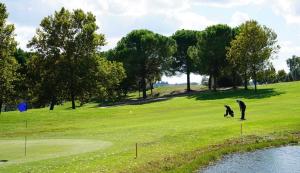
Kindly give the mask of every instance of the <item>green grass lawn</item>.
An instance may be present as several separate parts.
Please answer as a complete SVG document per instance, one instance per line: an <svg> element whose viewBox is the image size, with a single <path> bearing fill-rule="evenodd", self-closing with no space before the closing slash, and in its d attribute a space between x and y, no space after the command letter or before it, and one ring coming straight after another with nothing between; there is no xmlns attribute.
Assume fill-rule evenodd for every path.
<svg viewBox="0 0 300 173"><path fill-rule="evenodd" d="M226 139L240 138L240 124L243 123L243 135L248 136L253 135L260 136L280 134L284 135L288 132L300 132L300 81L290 83L282 83L271 85L259 86L259 91L255 94L253 90L247 91L242 90L234 91L205 92L187 96L177 97L164 101L140 105L133 105L104 108L100 108L93 104L89 104L72 111L69 104L57 107L51 112L48 108L31 110L25 113L13 112L5 112L0 115L0 160L9 160L5 163L0 162L0 172L42 172L160 172L176 172L180 166L180 172L191 172L191 167L184 165L189 162L189 154L215 144L223 144ZM239 121L238 106L234 100L238 98L244 100L247 105L246 116L247 120L243 122ZM235 112L236 118L224 118L224 104L229 104ZM24 139L26 135L28 140L28 149L26 158L24 154ZM138 143L138 158L135 160L135 143ZM24 128L26 118L28 122L28 129Z"/></svg>
<svg viewBox="0 0 300 173"><path fill-rule="evenodd" d="M156 87L153 89L153 93L152 93L154 97L157 96L161 97L171 95L183 93L186 91L186 84L178 84L176 85L169 85ZM191 90L196 91L200 91L206 89L207 89L207 87L202 85L192 84L191 85ZM136 99L140 97L142 97L142 92L140 92L140 96L138 92L132 92L128 94L128 98L131 99ZM147 92L147 94L150 98L151 97L151 93L149 89Z"/></svg>

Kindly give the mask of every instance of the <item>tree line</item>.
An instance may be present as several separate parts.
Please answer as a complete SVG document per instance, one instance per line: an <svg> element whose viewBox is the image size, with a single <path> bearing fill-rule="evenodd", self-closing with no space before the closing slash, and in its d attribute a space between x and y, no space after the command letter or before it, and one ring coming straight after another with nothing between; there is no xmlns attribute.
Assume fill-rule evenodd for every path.
<svg viewBox="0 0 300 173"><path fill-rule="evenodd" d="M245 89L247 89L249 80L253 79L256 91L257 82L260 72L264 70L270 62L270 60L280 47L277 44L277 34L271 29L259 24L258 21L250 20L235 28L232 28L225 24L221 24L210 26L203 31L187 30L179 30L169 37L160 35L148 30L134 30L120 40L115 48L105 53L108 59L123 63L127 77L122 83L125 95L129 90L142 90L144 99L146 96L147 85L149 89L155 81L159 81L162 75L170 76L179 73L185 73L187 76L187 92L191 91L190 82L190 74L195 73L209 76L209 80L208 84L209 88L215 91L224 84L235 87L244 84Z"/></svg>
<svg viewBox="0 0 300 173"><path fill-rule="evenodd" d="M80 9L71 11L67 10L63 8L52 15L45 17L41 22L39 27L36 31L35 35L29 42L27 46L31 51L27 52L17 48L17 44L14 37L14 25L6 23L8 15L4 4L0 4L0 73L1 77L0 82L0 111L3 104L12 105L22 100L27 102L34 107L43 107L50 104L50 110L53 110L55 105L67 101L72 101L72 109L75 109L77 99L82 105L92 99L96 100L115 99L119 93L117 91L119 84L126 76L122 63L114 61L110 61L101 55L100 49L105 43L105 39L104 35L97 32L98 28L95 16L91 13L86 13Z"/></svg>
<svg viewBox="0 0 300 173"><path fill-rule="evenodd" d="M3 105L13 105L22 100L28 102L33 107L43 107L49 105L52 111L56 105L66 101L71 101L73 110L76 108L76 100L81 105L90 101L102 102L119 100L123 98L131 91L139 91L143 92L143 98L147 97L147 90L153 88L153 84L161 80L162 75L170 76L180 73L187 74L187 92L191 91L190 80L190 74L195 73L209 76L209 89L216 91L218 87L227 86L236 87L242 85L247 89L249 79L253 80L256 88L256 82L262 82L274 69L270 62L271 57L278 51L277 36L273 30L264 26L253 20L247 21L236 28L232 28L225 24L212 25L202 31L190 30L179 30L169 37L145 29L133 30L121 39L113 49L106 51L101 51L101 46L106 45L105 36L98 32L98 27L96 23L96 17L91 13L79 9L71 11L63 8L51 15L43 18L34 36L28 43L29 52L19 49L15 40L14 25L7 23L8 14L4 4L0 2L0 112ZM293 80L298 79L299 65L295 66L294 60L288 62ZM289 75L280 70L277 75L285 80Z"/></svg>

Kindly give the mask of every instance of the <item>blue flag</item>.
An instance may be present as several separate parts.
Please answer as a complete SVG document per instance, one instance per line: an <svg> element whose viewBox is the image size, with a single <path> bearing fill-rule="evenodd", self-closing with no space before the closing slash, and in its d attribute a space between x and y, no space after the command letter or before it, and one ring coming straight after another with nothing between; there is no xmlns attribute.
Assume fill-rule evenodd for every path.
<svg viewBox="0 0 300 173"><path fill-rule="evenodd" d="M17 105L19 106L17 106L19 111L22 112L27 111L27 104L24 102L21 103Z"/></svg>

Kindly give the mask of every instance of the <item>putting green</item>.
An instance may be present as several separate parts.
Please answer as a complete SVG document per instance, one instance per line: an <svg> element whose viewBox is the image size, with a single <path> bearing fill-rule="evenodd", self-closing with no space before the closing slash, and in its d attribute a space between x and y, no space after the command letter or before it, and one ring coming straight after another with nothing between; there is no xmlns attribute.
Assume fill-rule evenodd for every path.
<svg viewBox="0 0 300 173"><path fill-rule="evenodd" d="M108 147L112 145L112 143L104 141L99 140L77 139L45 139L39 140L35 139L33 140L27 139L26 156L25 155L25 139L21 140L0 140L0 167L3 166L17 163L21 163L41 160L66 156L90 152L103 149Z"/></svg>

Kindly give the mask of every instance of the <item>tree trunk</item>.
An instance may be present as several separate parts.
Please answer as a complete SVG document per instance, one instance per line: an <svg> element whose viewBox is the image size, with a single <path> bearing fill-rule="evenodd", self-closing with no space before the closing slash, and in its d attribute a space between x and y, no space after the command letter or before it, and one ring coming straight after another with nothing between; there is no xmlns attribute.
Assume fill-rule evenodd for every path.
<svg viewBox="0 0 300 173"><path fill-rule="evenodd" d="M141 98L140 93L140 86L138 92L139 94L138 98L140 99Z"/></svg>
<svg viewBox="0 0 300 173"><path fill-rule="evenodd" d="M146 87L146 83L145 78L142 78L142 89L143 95L143 99L146 99L147 98Z"/></svg>
<svg viewBox="0 0 300 173"><path fill-rule="evenodd" d="M187 70L187 92L190 92L191 91L190 84L190 71L188 67Z"/></svg>
<svg viewBox="0 0 300 173"><path fill-rule="evenodd" d="M211 88L212 80L212 75L210 73L209 78L208 85L210 91L212 87Z"/></svg>
<svg viewBox="0 0 300 173"><path fill-rule="evenodd" d="M75 100L75 96L72 91L71 97L72 105L72 109L76 109Z"/></svg>
<svg viewBox="0 0 300 173"><path fill-rule="evenodd" d="M56 97L54 96L52 96L52 98L50 106L50 110L54 110L54 107L56 103Z"/></svg>
<svg viewBox="0 0 300 173"><path fill-rule="evenodd" d="M153 84L150 80L150 84L151 96L153 96Z"/></svg>
<svg viewBox="0 0 300 173"><path fill-rule="evenodd" d="M256 78L256 72L254 72L254 82L255 88L255 92L257 92L257 78L256 80L257 76Z"/></svg>
<svg viewBox="0 0 300 173"><path fill-rule="evenodd" d="M74 78L75 74L74 69L76 69L73 65L76 64L77 60L76 55L74 58L73 64L72 63L72 61L69 62L71 62L70 69L70 76L71 74L70 78L71 76L70 81L70 85L69 87L71 96L72 108L72 109L76 109L75 100L75 96L74 91L76 87L76 85L74 85L75 77Z"/></svg>
<svg viewBox="0 0 300 173"><path fill-rule="evenodd" d="M2 111L3 100L1 98L0 103L0 115Z"/></svg>
<svg viewBox="0 0 300 173"><path fill-rule="evenodd" d="M248 86L247 77L245 77L244 80L244 89L247 90L248 90Z"/></svg>
<svg viewBox="0 0 300 173"><path fill-rule="evenodd" d="M244 84L245 90L248 90L248 80L247 82L248 79L246 73L244 76Z"/></svg>
<svg viewBox="0 0 300 173"><path fill-rule="evenodd" d="M217 77L215 75L213 79L214 79L214 86L213 87L214 91L217 91Z"/></svg>
<svg viewBox="0 0 300 173"><path fill-rule="evenodd" d="M232 86L235 91L237 89L237 85L236 82L237 84L236 79L237 76L235 71L232 71L232 74L233 86Z"/></svg>
<svg viewBox="0 0 300 173"><path fill-rule="evenodd" d="M140 100L141 96L140 94L141 90L141 82L139 80L138 85L138 97Z"/></svg>
<svg viewBox="0 0 300 173"><path fill-rule="evenodd" d="M214 81L215 83L214 77L215 76L211 75L211 79L210 90L213 90L214 88Z"/></svg>

